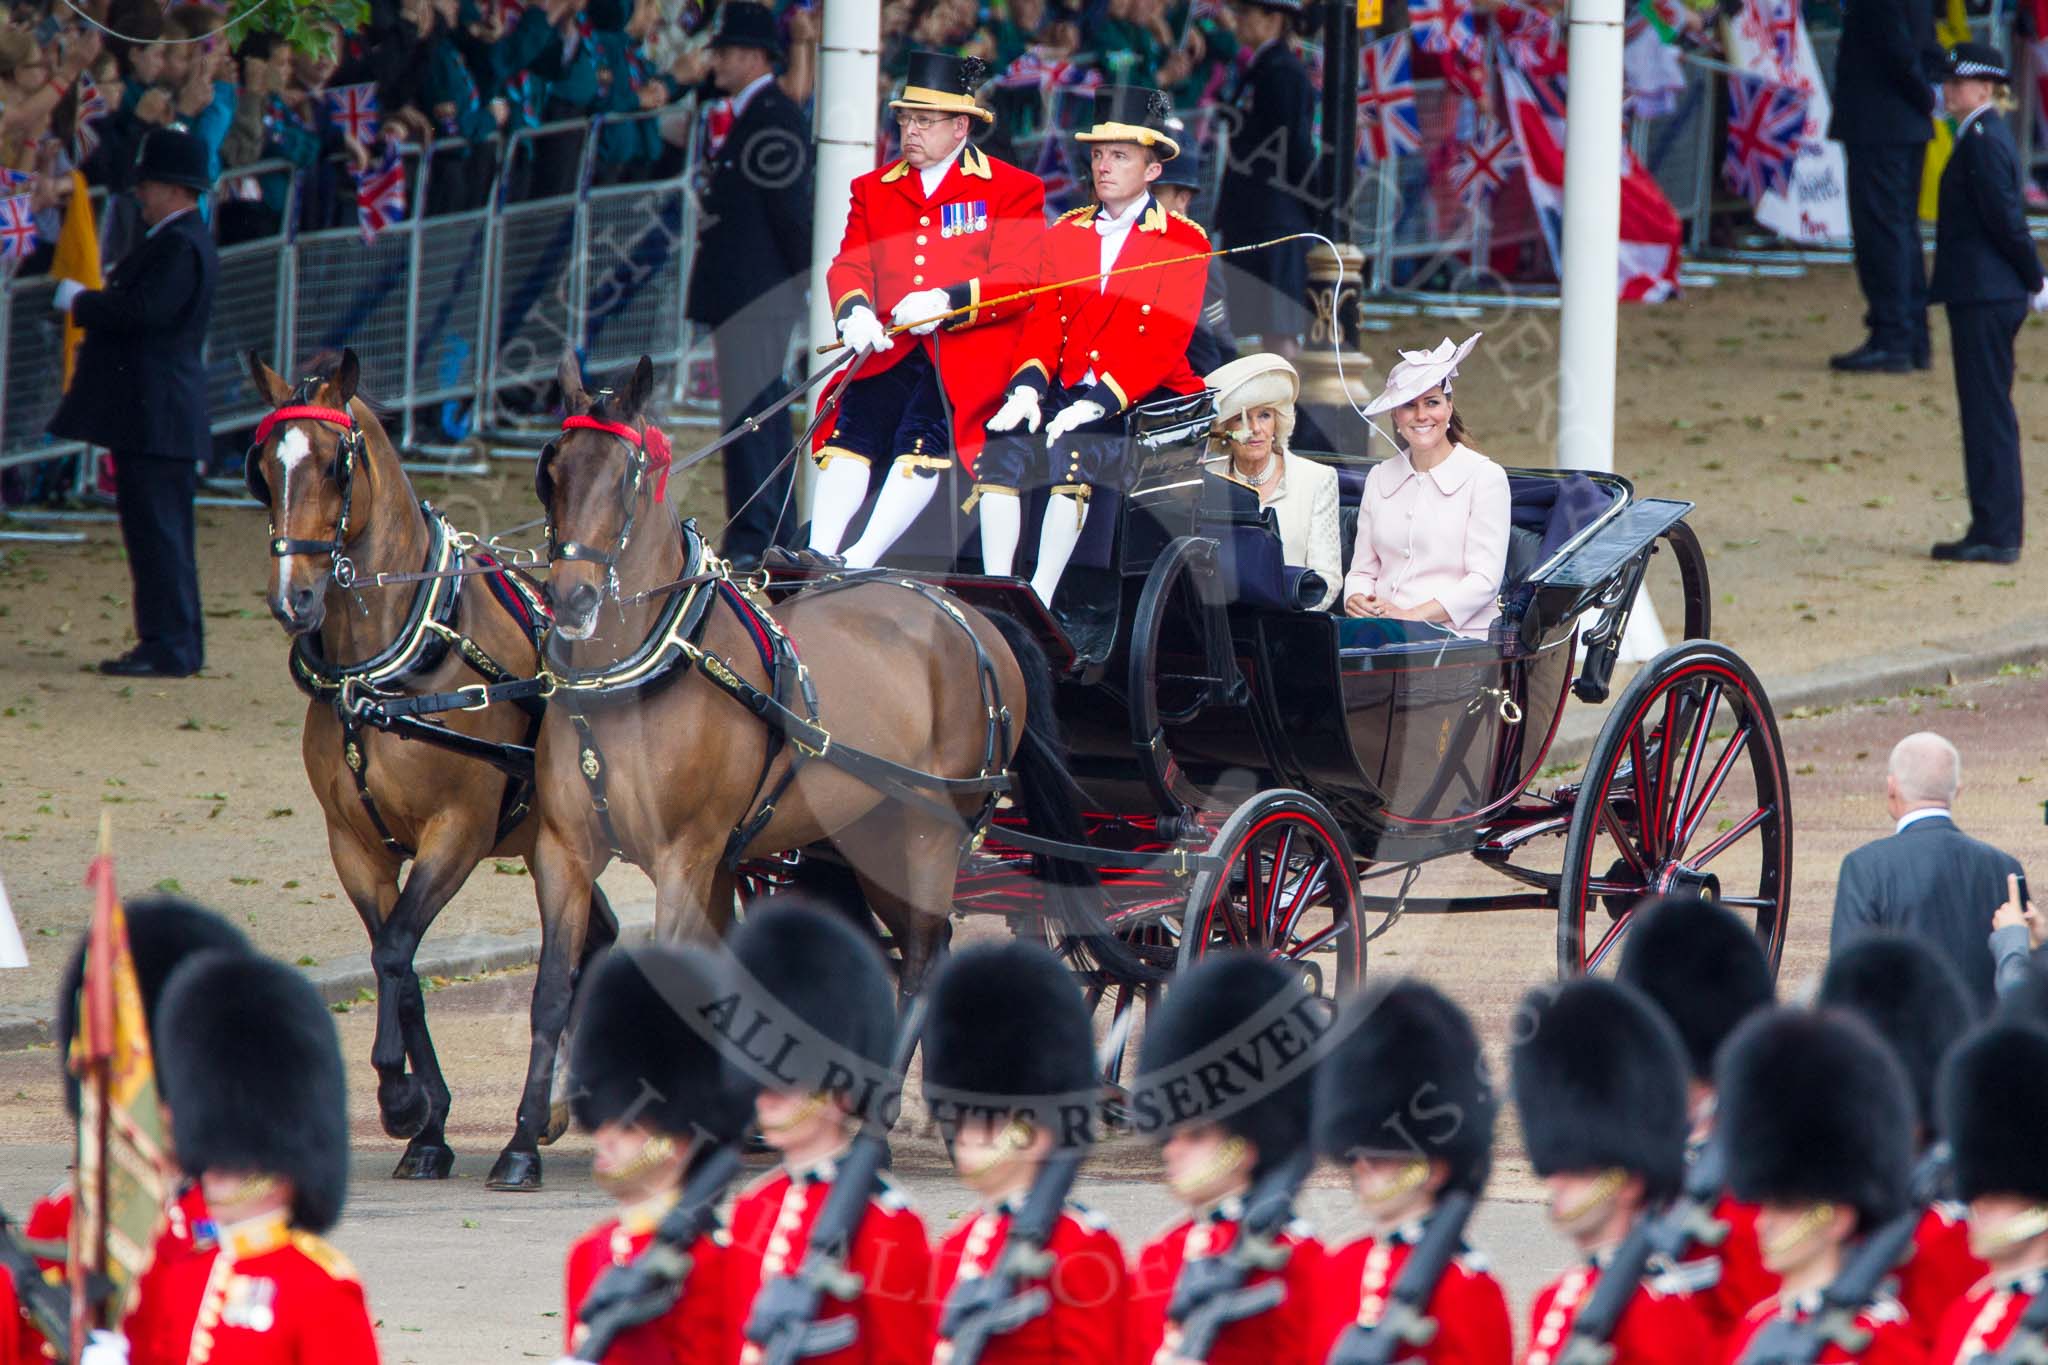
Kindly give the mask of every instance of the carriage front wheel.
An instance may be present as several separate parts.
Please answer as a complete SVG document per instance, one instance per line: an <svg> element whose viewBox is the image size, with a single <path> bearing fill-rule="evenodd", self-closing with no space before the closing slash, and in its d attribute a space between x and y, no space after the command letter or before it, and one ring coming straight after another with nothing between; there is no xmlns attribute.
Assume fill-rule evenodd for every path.
<svg viewBox="0 0 2048 1365"><path fill-rule="evenodd" d="M1559 888L1557 943L1560 974L1567 977L1595 971L1610 961L1641 901L1652 895L1698 896L1721 904L1752 921L1774 973L1782 956L1791 886L1793 835L1786 764L1774 712L1752 669L1731 650L1709 640L1678 643L1644 666L1620 696L1592 748L1574 799Z"/></svg>
<svg viewBox="0 0 2048 1365"><path fill-rule="evenodd" d="M1268 954L1296 968L1310 993L1332 999L1347 993L1364 979L1367 951L1361 922L1356 864L1346 836L1320 802L1305 793L1283 789L1263 791L1231 813L1207 849L1212 861L1193 879L1183 923L1178 966L1183 972L1206 953L1227 948L1244 948Z"/></svg>

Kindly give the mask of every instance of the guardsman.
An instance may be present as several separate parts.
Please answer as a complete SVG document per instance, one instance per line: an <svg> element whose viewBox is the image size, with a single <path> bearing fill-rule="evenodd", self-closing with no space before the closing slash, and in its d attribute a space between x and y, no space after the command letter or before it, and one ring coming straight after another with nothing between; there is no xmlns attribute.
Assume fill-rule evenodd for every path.
<svg viewBox="0 0 2048 1365"><path fill-rule="evenodd" d="M1670 898L1638 910L1623 949L1617 977L1641 991L1674 1024L1689 1062L1690 1166L1714 1137L1717 1102L1713 1079L1715 1061L1724 1042L1748 1016L1774 1003L1774 977L1755 932L1735 914L1720 906L1690 898ZM1723 1191L1710 1216L1722 1229L1718 1246L1695 1243L1673 1276L1685 1281L1719 1341L1726 1341L1741 1324L1749 1309L1777 1292L1777 1278L1763 1266L1756 1231L1757 1208Z"/></svg>
<svg viewBox="0 0 2048 1365"><path fill-rule="evenodd" d="M1478 1199L1488 1177L1498 1101L1471 1021L1456 1004L1422 981L1404 979L1349 1001L1339 1016L1333 1045L1316 1072L1315 1138L1322 1154L1349 1168L1355 1196L1372 1227L1368 1234L1327 1255L1318 1292L1314 1359L1323 1360L1349 1326L1378 1324L1397 1280L1443 1194L1462 1191ZM1510 1365L1514 1331L1503 1290L1482 1257L1467 1248L1448 1265L1425 1309L1436 1333L1425 1346L1404 1348L1398 1359L1476 1365Z"/></svg>
<svg viewBox="0 0 2048 1365"><path fill-rule="evenodd" d="M1041 946L1022 941L968 947L953 954L933 984L924 1034L924 1086L929 1110L945 1138L956 1173L978 1203L940 1244L935 1253L932 1307L935 1329L944 1323L943 1311L957 1284L989 1275L1001 1265L1015 1216L1025 1208L1053 1152L1089 1144L1099 1080L1094 1071L1091 1018L1069 970ZM1069 1201L1040 1245L1049 1258L1040 1272L1015 1284L1015 1293L1044 1292L1045 1311L1012 1330L990 1338L979 1359L986 1365L1122 1365L1126 1276L1123 1250L1102 1219ZM947 1365L953 1346L936 1332L933 1365Z"/></svg>
<svg viewBox="0 0 2048 1365"><path fill-rule="evenodd" d="M1910 1087L1914 1152L1922 1158L1937 1141L1936 1085L1943 1057L1967 1032L1974 1020L1971 999L1951 963L1918 939L1897 935L1872 935L1855 940L1830 959L1815 999L1816 1007L1845 1010L1864 1019L1899 1061ZM1944 1313L1987 1273L1985 1264L1972 1252L1965 1208L1930 1190L1917 1192L1927 1206L1914 1233L1912 1252L1898 1269L1896 1295L1923 1349L1930 1347Z"/></svg>
<svg viewBox="0 0 2048 1365"><path fill-rule="evenodd" d="M580 1308L605 1272L638 1259L653 1241L654 1228L676 1203L691 1163L717 1143L736 1141L748 1118L729 1083L721 1056L698 1022L723 992L718 965L703 949L649 946L612 951L586 983L572 1049L572 1115L595 1140L594 1177L619 1205L618 1215L598 1225L572 1245L566 1266L568 1348L581 1348L587 1329ZM725 1237L706 1233L687 1250L692 1264L676 1304L658 1320L622 1332L602 1358L609 1365L722 1365L737 1349L725 1282Z"/></svg>
<svg viewBox="0 0 2048 1365"><path fill-rule="evenodd" d="M1118 85L1097 92L1094 125L1075 136L1089 146L1095 204L1071 210L1045 232L1040 276L1046 284L1078 280L1032 310L1009 368L1009 394L987 427L993 438L978 464L969 509L979 502L983 571L995 576L1011 575L1021 528L1021 494L1029 486L1049 486L1052 494L1042 522L1032 586L1048 605L1079 538L1096 488L1122 491L1125 415L1132 406L1159 397L1200 391L1203 382L1187 362L1188 343L1200 316L1210 247L1203 228L1160 204L1150 191L1165 163L1180 155L1179 144L1165 131L1170 105L1162 91ZM1020 428L1036 433L1044 421L1043 456Z"/></svg>
<svg viewBox="0 0 2048 1365"><path fill-rule="evenodd" d="M1957 1193L1968 1205L1972 1249L1988 1263L1989 1275L1948 1310L1937 1332L1932 1365L1961 1365L2008 1346L2021 1318L2035 1298L2048 1289L2048 1163L2042 1160L2041 1134L2048 1131L2048 1034L2014 1023L1996 1023L1970 1036L1951 1053L1942 1073L1940 1101L1943 1129L1953 1150Z"/></svg>
<svg viewBox="0 0 2048 1365"><path fill-rule="evenodd" d="M842 343L860 353L851 377L832 396L838 411L822 428L808 550L834 564L850 523L868 493L870 468L889 469L862 535L845 551L845 565L873 566L928 505L955 458L971 473L1032 301L978 306L1035 284L1040 239L1044 231L1044 186L1040 178L983 153L968 140L972 123L993 121L972 95L985 71L980 60L924 51L912 53L903 94L892 102L902 139L903 159L854 181L843 243L825 279ZM909 334L890 337L888 325L910 327ZM955 310L968 310L942 324L931 320Z"/></svg>
<svg viewBox="0 0 2048 1365"><path fill-rule="evenodd" d="M1132 1101L1140 1127L1161 1140L1169 1192L1188 1212L1141 1249L1133 1268L1127 1360L1133 1365L1173 1365L1181 1328L1168 1316L1183 1270L1199 1260L1227 1255L1239 1237L1254 1182L1301 1159L1309 1146L1313 1093L1313 1002L1293 973L1273 959L1226 951L1206 958L1180 978L1149 1021L1141 1046L1141 1076ZM1207 1358L1211 1365L1305 1365L1312 1360L1315 1288L1321 1275L1322 1250L1303 1224L1292 1221L1273 1236L1273 1250L1286 1258L1277 1269L1254 1269L1244 1287L1253 1289L1278 1278L1284 1287L1274 1307L1222 1327ZM1241 1071L1213 1084L1215 1056L1234 1049Z"/></svg>
<svg viewBox="0 0 2048 1365"><path fill-rule="evenodd" d="M84 1357L89 1365L129 1360L134 1365L324 1365L346 1361L372 1365L380 1358L364 1291L348 1262L319 1236L338 1219L346 1196L349 1155L346 1083L333 1017L308 980L295 969L253 954L215 953L194 957L176 970L164 992L156 1024L160 1071L175 1099L173 1130L178 1160L200 1182L215 1225L214 1244L152 1274L120 1336L98 1335Z"/></svg>
<svg viewBox="0 0 2048 1365"><path fill-rule="evenodd" d="M1523 1002L1511 1051L1511 1086L1531 1164L1548 1189L1552 1225L1574 1242L1585 1259L1543 1288L1534 1301L1526 1365L1551 1365L1565 1348L1576 1319L1634 1224L1681 1189L1688 1129L1683 1045L1666 1019L1636 989L1596 977L1533 991ZM1711 1357L1711 1334L1697 1305L1675 1285L1646 1278L1637 1285L1610 1338L1615 1365L1704 1365Z"/></svg>
<svg viewBox="0 0 2048 1365"><path fill-rule="evenodd" d="M790 1039L745 1070L762 1139L781 1156L779 1167L743 1190L732 1211L729 1282L735 1322L744 1327L757 1291L773 1279L801 1270L813 1225L832 1191L837 1159L847 1150L864 1105L886 1102L895 1021L892 986L877 949L841 915L787 903L755 907L732 940L741 1010L768 1018L759 1034ZM922 1223L899 1190L884 1179L850 1242L845 1268L862 1279L861 1293L851 1302L827 1298L819 1321L851 1319L851 1341L837 1349L806 1357L807 1365L919 1365L929 1359L929 1251ZM759 1352L751 1342L737 1352L742 1365L757 1365ZM770 1077L807 1078L791 1089Z"/></svg>
<svg viewBox="0 0 2048 1365"><path fill-rule="evenodd" d="M1729 1365L1740 1363L1759 1334L1776 1320L1804 1321L1814 1313L1858 1241L1909 1208L1914 1104L1906 1078L1889 1050L1859 1019L1840 1011L1781 1008L1755 1015L1728 1041L1719 1065L1720 1129L1728 1144L1731 1184L1738 1196L1761 1205L1758 1229L1765 1263L1781 1280L1779 1294L1752 1308L1724 1355ZM1880 1291L1865 1303L1854 1321L1870 1340L1853 1355L1830 1342L1818 1357L1820 1364L1854 1361L1873 1365L1918 1365L1926 1355L1899 1302Z"/></svg>

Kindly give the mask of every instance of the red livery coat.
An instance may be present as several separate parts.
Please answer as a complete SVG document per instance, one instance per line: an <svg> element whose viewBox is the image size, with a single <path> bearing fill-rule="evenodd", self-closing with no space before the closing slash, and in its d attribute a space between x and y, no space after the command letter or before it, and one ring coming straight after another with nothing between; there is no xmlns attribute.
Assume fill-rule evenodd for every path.
<svg viewBox="0 0 2048 1365"><path fill-rule="evenodd" d="M1648 1282L1638 1285L1614 1332L1612 1365L1712 1365L1715 1348L1702 1313L1690 1294L1668 1292ZM1540 1292L1532 1305L1532 1332L1524 1365L1552 1365L1567 1342L1574 1320L1599 1281L1600 1267L1582 1263L1570 1269Z"/></svg>
<svg viewBox="0 0 2048 1365"><path fill-rule="evenodd" d="M1011 1333L990 1339L980 1359L987 1365L1120 1365L1125 1357L1123 1337L1127 1277L1123 1251L1113 1234L1095 1217L1074 1208L1063 1214L1047 1242L1054 1266L1045 1279L1020 1285L1020 1291L1043 1286L1052 1299L1047 1312ZM978 1277L994 1269L1007 1240L1012 1211L1003 1208L975 1213L945 1237L935 1252L931 1323L935 1341L941 1312L956 1283L964 1277Z"/></svg>
<svg viewBox="0 0 2048 1365"><path fill-rule="evenodd" d="M1467 1252L1452 1260L1428 1302L1428 1315L1436 1324L1436 1335L1424 1346L1403 1347L1395 1359L1430 1362L1434 1365L1509 1365L1513 1358L1513 1328L1504 1292L1480 1256ZM1324 1361L1345 1330L1355 1323L1374 1325L1381 1319L1391 1291L1411 1253L1420 1225L1401 1229L1385 1240L1365 1236L1325 1255L1321 1282L1315 1297L1317 1324L1312 1351L1313 1360Z"/></svg>
<svg viewBox="0 0 2048 1365"><path fill-rule="evenodd" d="M1099 387L1083 395L1101 403L1109 414L1120 412L1160 387L1182 395L1204 387L1187 362L1187 345L1199 320L1207 277L1208 237L1197 224L1149 199L1119 250L1111 269L1129 272L1100 277L1100 238L1094 223L1100 208L1092 205L1070 211L1044 233L1040 274L1045 283L1088 278L1039 301L1024 325L1010 371L1012 381L1044 390L1053 379L1070 390L1079 388L1092 369ZM1149 269L1129 268L1191 256L1198 259Z"/></svg>
<svg viewBox="0 0 2048 1365"><path fill-rule="evenodd" d="M922 1224L900 1193L887 1183L871 1204L852 1242L847 1268L864 1279L864 1292L853 1304L827 1299L820 1320L849 1316L857 1319L857 1336L851 1345L831 1353L806 1358L806 1365L926 1365L930 1357L930 1251ZM767 1279L799 1270L807 1250L810 1231L830 1192L831 1162L795 1176L782 1168L754 1182L738 1197L733 1212L726 1276L736 1341L743 1341L743 1330L756 1292ZM737 1347L737 1359L750 1365L758 1353L750 1343Z"/></svg>
<svg viewBox="0 0 2048 1365"><path fill-rule="evenodd" d="M1962 1365L2005 1346L2034 1297L2048 1284L2048 1275L2036 1273L2015 1280L1985 1281L1951 1306L1939 1325L1930 1359L1933 1365Z"/></svg>
<svg viewBox="0 0 2048 1365"><path fill-rule="evenodd" d="M1927 1358L1925 1348L1909 1324L1904 1309L1894 1300L1881 1299L1856 1317L1856 1327L1871 1334L1865 1349L1853 1355L1832 1344L1824 1348L1816 1365L1845 1365L1853 1361L1863 1365L1923 1365ZM1755 1306L1728 1344L1724 1357L1725 1365L1737 1365L1756 1334L1782 1314L1802 1322L1812 1310L1807 1305L1792 1305L1777 1297Z"/></svg>
<svg viewBox="0 0 2048 1365"><path fill-rule="evenodd" d="M130 1365L373 1365L380 1357L362 1287L347 1260L317 1236L291 1228L283 1212L221 1232L218 1243L153 1268L134 1311L122 1325L130 1343Z"/></svg>
<svg viewBox="0 0 2048 1365"><path fill-rule="evenodd" d="M1283 1303L1266 1313L1223 1327L1209 1357L1209 1365L1322 1365L1314 1355L1315 1295L1322 1272L1323 1251L1319 1243L1304 1231L1284 1233L1279 1241L1293 1252L1282 1270L1254 1272L1247 1283L1253 1286L1279 1275L1287 1286ZM1131 1365L1150 1365L1169 1338L1167 1310L1184 1261L1222 1254L1235 1239L1239 1227L1233 1217L1214 1216L1178 1222L1142 1249L1133 1268L1125 1359Z"/></svg>
<svg viewBox="0 0 2048 1365"><path fill-rule="evenodd" d="M1968 1294L1988 1274L1989 1266L1971 1252L1964 1211L1953 1204L1935 1203L1926 1210L1915 1228L1913 1250L1897 1271L1897 1299L1905 1311L1910 1327L1925 1348L1933 1348L1936 1333L1949 1309Z"/></svg>
<svg viewBox="0 0 2048 1365"><path fill-rule="evenodd" d="M947 289L952 307L970 306L1035 285L1044 220L1044 186L1041 178L986 155L969 143L928 199L919 173L903 161L859 177L852 183L848 220L841 247L827 271L826 282L835 318L864 303L887 325L897 302L909 294L931 288ZM982 446L985 425L1000 404L1019 330L1036 299L973 311L929 336L898 335L892 348L858 362L863 375L881 374L920 348L932 354L951 410L956 451L968 471ZM820 423L819 448L825 444L831 423Z"/></svg>
<svg viewBox="0 0 2048 1365"><path fill-rule="evenodd" d="M685 1287L675 1306L660 1319L622 1332L602 1359L608 1365L720 1365L737 1355L737 1327L730 1322L731 1299L724 1282L728 1252L720 1237L707 1234L690 1247L691 1267ZM571 1246L566 1264L566 1344L572 1352L579 1344L583 1323L580 1308L604 1272L634 1260L652 1243L655 1225L676 1200L671 1196L599 1224Z"/></svg>

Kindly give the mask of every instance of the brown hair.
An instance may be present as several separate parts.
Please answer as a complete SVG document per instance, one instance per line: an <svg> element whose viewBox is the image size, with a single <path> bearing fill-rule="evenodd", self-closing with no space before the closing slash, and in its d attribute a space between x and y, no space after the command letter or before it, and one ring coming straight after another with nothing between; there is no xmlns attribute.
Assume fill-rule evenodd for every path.
<svg viewBox="0 0 2048 1365"><path fill-rule="evenodd" d="M22 67L33 64L38 59L39 49L34 39L28 32L14 29L0 30L0 79L12 79Z"/></svg>

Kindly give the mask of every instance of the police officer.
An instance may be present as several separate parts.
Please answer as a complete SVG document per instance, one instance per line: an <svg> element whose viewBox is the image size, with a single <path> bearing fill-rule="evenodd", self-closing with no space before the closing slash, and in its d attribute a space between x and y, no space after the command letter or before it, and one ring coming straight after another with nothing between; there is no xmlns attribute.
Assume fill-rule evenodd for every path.
<svg viewBox="0 0 2048 1365"><path fill-rule="evenodd" d="M1933 545L1933 559L2010 565L2018 559L2023 537L2024 496L2018 423L2012 400L2015 340L2030 300L2037 311L2048 307L2048 288L2027 225L2021 190L2021 168L2011 134L1995 105L2011 75L2001 54L1988 45L1966 41L1947 53L1942 90L1947 112L1958 121L1954 148L1940 180L1936 251L1931 297L1945 305L1949 318L1971 519L1963 538Z"/></svg>
<svg viewBox="0 0 2048 1365"><path fill-rule="evenodd" d="M802 316L810 261L813 172L809 122L780 87L773 68L783 49L776 19L764 4L732 3L721 6L710 46L712 79L731 105L730 127L705 152L698 245L689 286L688 317L709 328L719 377L721 420L728 430L780 399L792 331ZM793 509L787 508L791 471L776 472L787 441L787 421L741 436L726 447L723 458L727 517L721 552L739 568L752 568L770 545L781 542L793 527Z"/></svg>
<svg viewBox="0 0 2048 1365"><path fill-rule="evenodd" d="M76 281L59 280L54 305L85 329L72 382L49 426L52 434L106 448L113 453L118 513L131 574L137 646L99 665L100 672L123 677L186 677L204 664L203 629L196 560L193 504L201 463L211 448L202 349L210 318L217 271L214 243L198 210L199 196L210 188L205 145L183 130L164 128L148 133L137 162L135 191L148 234L113 269L103 290L86 290Z"/></svg>
<svg viewBox="0 0 2048 1365"><path fill-rule="evenodd" d="M1302 13L1301 0L1234 0L1238 39L1254 55L1224 96L1234 114L1229 143L1231 154L1222 182L1215 224L1225 246L1237 247L1311 229L1312 176L1317 153L1314 138L1316 95L1304 64L1291 46L1289 32ZM1305 306L1307 243L1299 240L1248 254L1230 275L1230 316L1239 333L1260 337L1263 349L1293 358L1307 322Z"/></svg>

